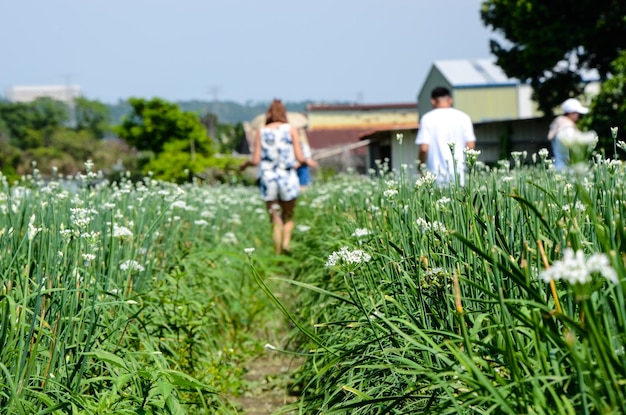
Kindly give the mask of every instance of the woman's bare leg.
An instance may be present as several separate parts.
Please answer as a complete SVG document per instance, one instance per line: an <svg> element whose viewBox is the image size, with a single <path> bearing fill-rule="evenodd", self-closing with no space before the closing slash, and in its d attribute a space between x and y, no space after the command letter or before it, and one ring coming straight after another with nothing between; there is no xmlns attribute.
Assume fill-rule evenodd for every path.
<svg viewBox="0 0 626 415"><path fill-rule="evenodd" d="M282 244L281 249L285 251L290 251L290 244L292 233L295 223L293 219L296 202L296 199L285 202L281 202L281 208L282 212L281 221L283 225L282 228Z"/></svg>
<svg viewBox="0 0 626 415"><path fill-rule="evenodd" d="M276 201L272 201L270 202L266 202L266 204L271 221L272 225L272 238L275 251L278 255L282 253L283 242L283 238L284 226L281 213L281 208L280 204Z"/></svg>

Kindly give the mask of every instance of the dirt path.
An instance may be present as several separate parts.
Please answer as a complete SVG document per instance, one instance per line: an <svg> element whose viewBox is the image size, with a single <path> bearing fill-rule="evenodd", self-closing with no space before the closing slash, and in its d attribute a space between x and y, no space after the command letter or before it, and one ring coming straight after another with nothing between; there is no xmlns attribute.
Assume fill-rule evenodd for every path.
<svg viewBox="0 0 626 415"><path fill-rule="evenodd" d="M296 355L265 347L260 354L251 357L245 364L246 372L244 379L246 390L241 396L233 398L232 402L238 406L241 415L267 415L274 414L289 415L296 414L298 411L287 411L284 406L297 401L298 397L290 394L289 389L293 374L304 360ZM278 309L274 309L263 320L263 327L257 327L257 338L262 345L267 341L279 348L292 349L287 343L289 338L290 324ZM293 304L294 289L284 284L275 284L273 293L281 300L288 304Z"/></svg>
<svg viewBox="0 0 626 415"><path fill-rule="evenodd" d="M298 397L289 395L289 383L291 379L290 375L298 366L299 362L289 355L266 349L263 354L249 361L246 366L247 372L245 376L245 381L248 387L245 393L241 396L233 399L240 409L240 414L251 415L269 415L275 413L286 405L296 401ZM280 411L279 414L295 414L295 411L287 412Z"/></svg>

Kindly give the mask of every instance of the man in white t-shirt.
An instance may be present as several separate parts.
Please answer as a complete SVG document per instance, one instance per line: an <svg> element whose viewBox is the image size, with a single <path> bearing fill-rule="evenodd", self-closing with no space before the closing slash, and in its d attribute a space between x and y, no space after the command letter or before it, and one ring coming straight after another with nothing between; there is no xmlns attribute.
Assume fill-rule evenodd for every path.
<svg viewBox="0 0 626 415"><path fill-rule="evenodd" d="M436 175L438 183L454 182L455 178L454 167L456 163L456 170L461 186L464 182L464 171L465 167L464 156L465 148L474 149L476 140L471 119L468 115L458 109L452 108L453 99L449 90L444 87L435 87L431 93L431 101L433 108L421 117L418 133L415 142L419 149L418 158L420 164L426 164L427 169ZM451 144L454 144L454 150L451 149Z"/></svg>

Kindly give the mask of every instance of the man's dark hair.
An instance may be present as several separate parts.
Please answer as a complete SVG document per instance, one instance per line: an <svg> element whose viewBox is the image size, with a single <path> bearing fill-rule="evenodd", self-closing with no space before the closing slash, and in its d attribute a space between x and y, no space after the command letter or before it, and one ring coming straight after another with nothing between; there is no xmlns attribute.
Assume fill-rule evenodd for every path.
<svg viewBox="0 0 626 415"><path fill-rule="evenodd" d="M451 96L450 90L448 88L439 86L434 88L431 92L431 99L436 99L444 97Z"/></svg>

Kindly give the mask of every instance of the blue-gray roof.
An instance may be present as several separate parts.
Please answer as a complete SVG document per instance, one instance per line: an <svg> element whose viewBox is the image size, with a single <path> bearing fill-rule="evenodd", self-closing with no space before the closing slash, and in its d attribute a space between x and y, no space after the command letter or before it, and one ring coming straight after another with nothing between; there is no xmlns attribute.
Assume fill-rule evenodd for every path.
<svg viewBox="0 0 626 415"><path fill-rule="evenodd" d="M493 59L467 59L465 60L441 60L435 61L433 65L437 68L453 87L461 88L465 87L498 86L516 85L521 82L515 78L509 78ZM599 76L596 70L581 70L580 72L583 82L591 82L599 80ZM557 68L561 65L567 63L561 63Z"/></svg>
<svg viewBox="0 0 626 415"><path fill-rule="evenodd" d="M438 69L451 85L455 87L480 86L514 85L519 84L519 80L507 77L503 70L492 60L488 59L476 59L474 60L439 60L434 62L434 66Z"/></svg>

